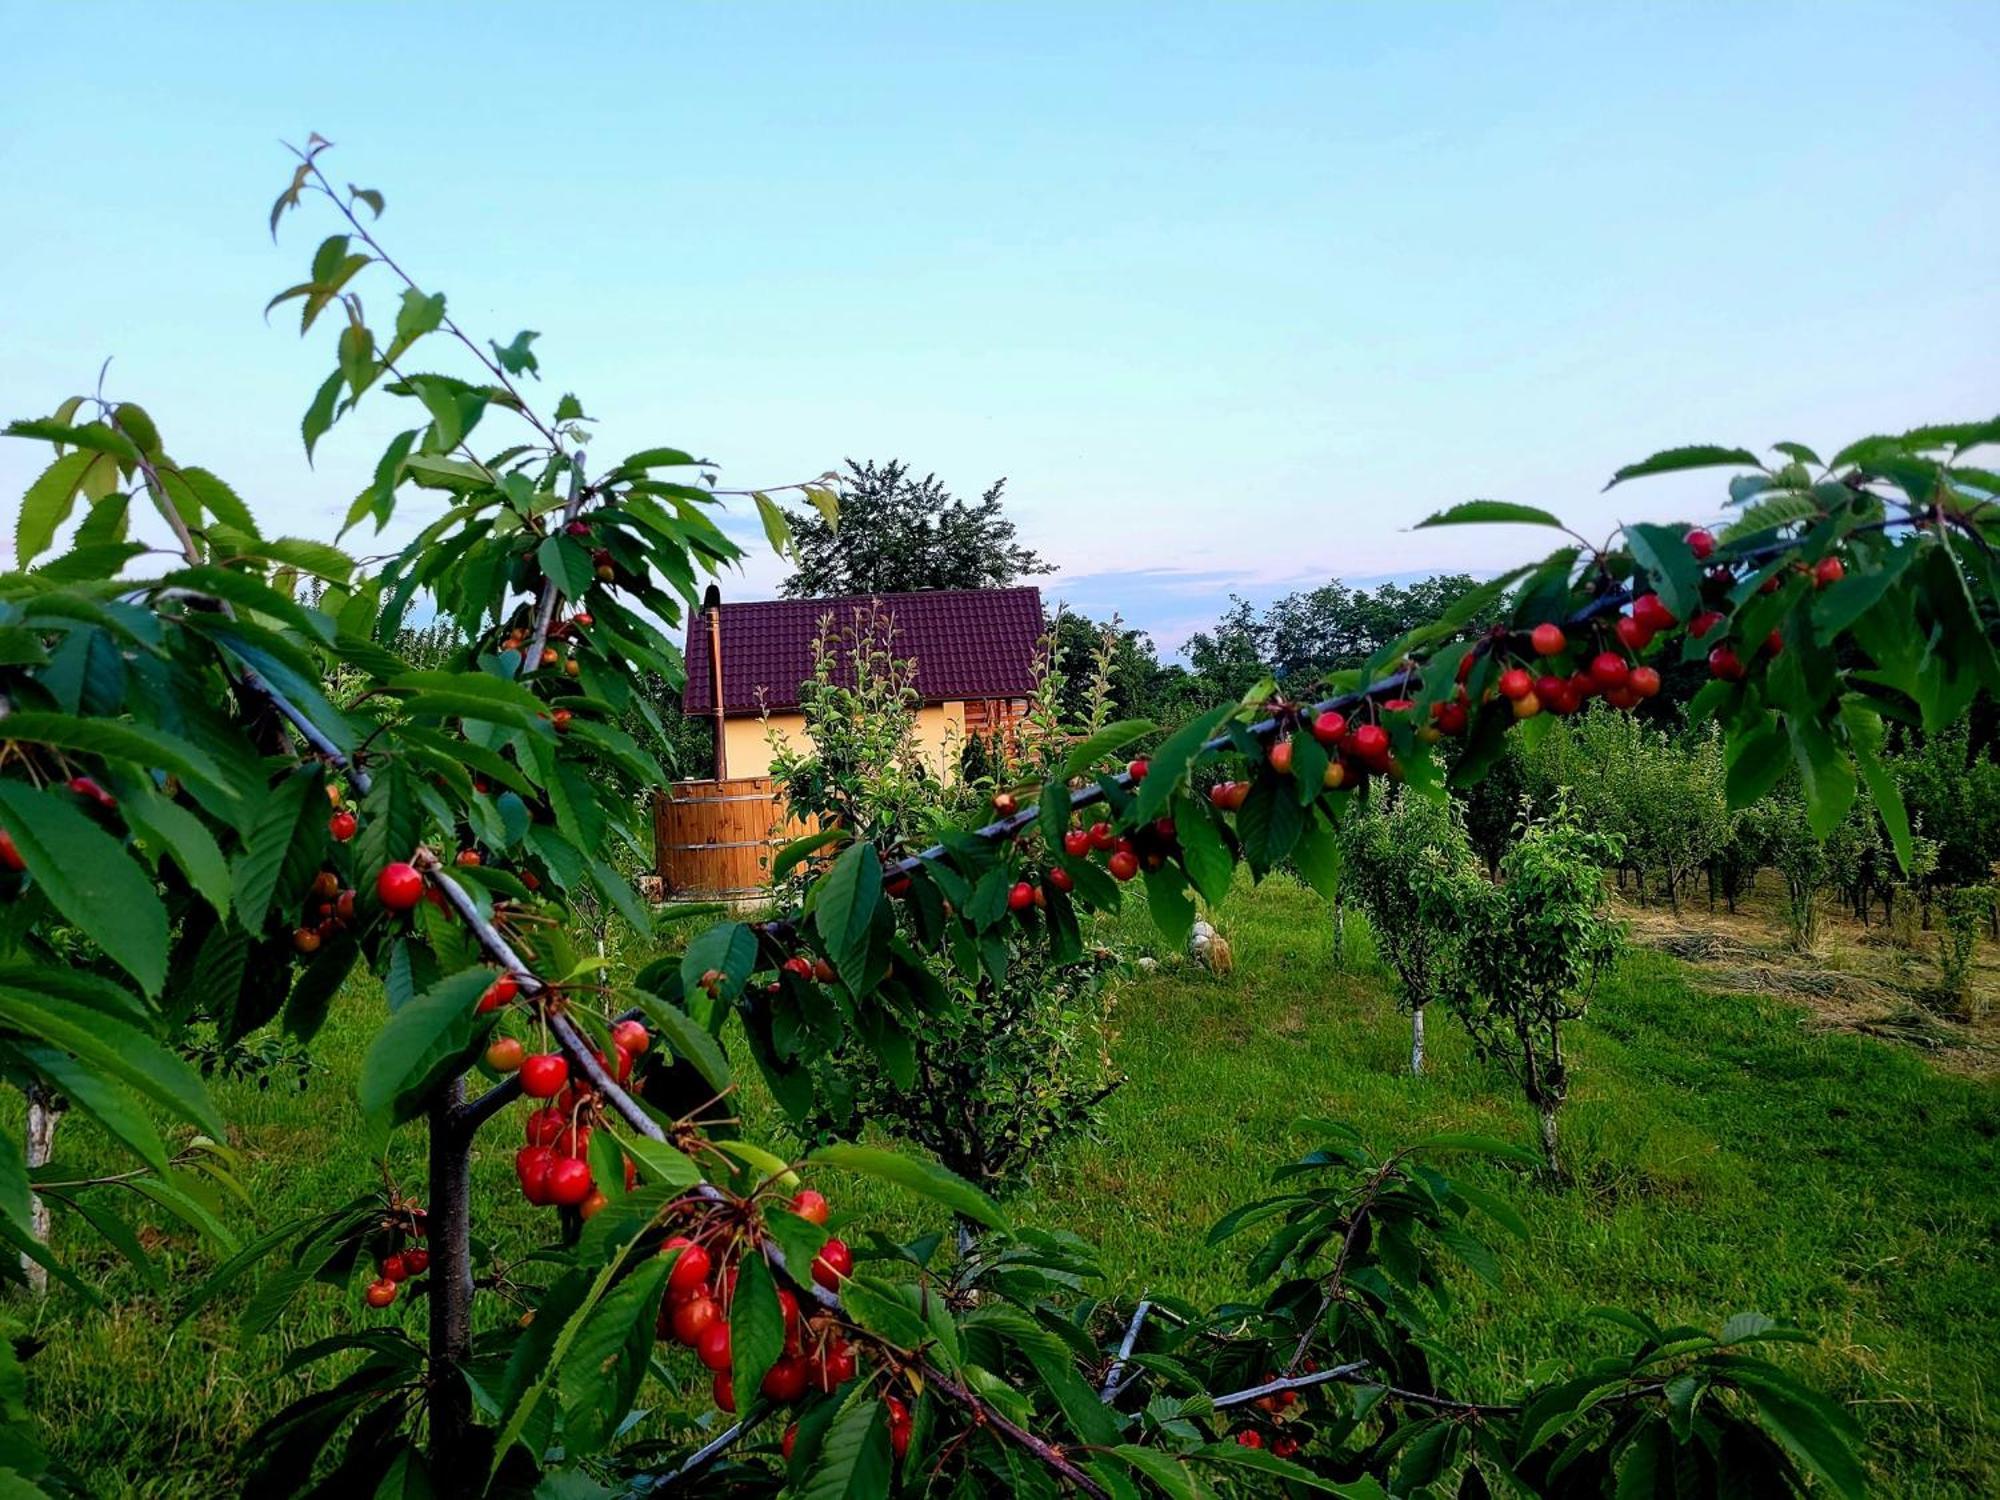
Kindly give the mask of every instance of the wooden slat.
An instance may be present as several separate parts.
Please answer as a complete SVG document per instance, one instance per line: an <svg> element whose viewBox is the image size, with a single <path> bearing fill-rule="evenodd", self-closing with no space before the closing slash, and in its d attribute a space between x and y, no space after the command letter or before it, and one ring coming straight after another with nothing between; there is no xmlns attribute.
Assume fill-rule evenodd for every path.
<svg viewBox="0 0 2000 1500"><path fill-rule="evenodd" d="M747 896L767 888L770 858L779 847L817 829L816 819L797 821L786 816L778 793L770 777L677 783L656 793L654 803L656 862L664 887L670 896Z"/></svg>

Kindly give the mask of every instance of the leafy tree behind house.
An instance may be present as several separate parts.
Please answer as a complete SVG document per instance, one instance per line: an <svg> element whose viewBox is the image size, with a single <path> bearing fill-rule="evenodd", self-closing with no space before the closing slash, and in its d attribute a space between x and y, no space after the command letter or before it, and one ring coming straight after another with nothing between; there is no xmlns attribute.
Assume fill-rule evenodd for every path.
<svg viewBox="0 0 2000 1500"><path fill-rule="evenodd" d="M1053 571L1053 566L1017 540L1015 524L1001 511L1005 478L994 481L975 503L955 498L932 473L917 479L903 460L858 464L849 459L839 493L838 524L816 510L787 512L795 548L795 571L781 587L785 597L805 598L927 590L1007 587L1026 577Z"/></svg>

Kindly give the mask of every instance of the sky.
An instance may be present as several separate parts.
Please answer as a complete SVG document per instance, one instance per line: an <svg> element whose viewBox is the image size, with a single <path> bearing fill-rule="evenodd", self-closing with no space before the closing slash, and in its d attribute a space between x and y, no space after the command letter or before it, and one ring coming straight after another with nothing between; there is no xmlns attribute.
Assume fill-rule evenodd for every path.
<svg viewBox="0 0 2000 1500"><path fill-rule="evenodd" d="M332 318L301 344L293 317L261 313L335 227L325 203L267 233L266 212L290 172L282 141L328 136L330 174L386 194L380 232L400 263L482 338L538 329L543 407L572 390L599 424L594 455L670 443L715 459L726 487L786 484L853 459L900 457L970 497L1001 475L1023 540L1060 567L1043 588L1100 618L1116 609L1171 651L1240 593L1261 602L1296 586L1501 568L1548 550L1549 534L1516 527L1411 532L1439 507L1483 495L1549 507L1594 537L1625 521L1719 514L1718 476L1600 490L1617 465L1682 442L1813 443L2000 412L2000 4L535 5L0 5L0 416L42 416L112 360L106 391L149 408L176 459L221 472L277 532L331 539L401 415L373 400L305 460L297 421L332 360ZM784 574L747 513L733 524L754 555L725 597L766 597ZM415 491L385 535L349 534L351 551L390 551L436 511ZM0 491L13 505L46 451L0 442ZM392 316L389 285L358 283L378 324Z"/></svg>

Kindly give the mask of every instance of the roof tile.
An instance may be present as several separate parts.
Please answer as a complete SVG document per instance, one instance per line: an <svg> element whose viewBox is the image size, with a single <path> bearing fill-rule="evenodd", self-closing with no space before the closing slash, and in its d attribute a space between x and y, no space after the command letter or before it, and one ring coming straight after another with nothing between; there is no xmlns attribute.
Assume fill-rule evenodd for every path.
<svg viewBox="0 0 2000 1500"><path fill-rule="evenodd" d="M797 708L800 685L810 676L812 645L828 615L839 629L851 624L855 610L875 606L892 618L894 648L916 661L918 692L925 702L1024 697L1034 690L1037 645L1045 627L1039 589L1031 586L988 590L948 590L811 599L724 603L720 606L724 711L730 714ZM712 714L714 707L708 617L704 612L690 620L683 708L690 715Z"/></svg>

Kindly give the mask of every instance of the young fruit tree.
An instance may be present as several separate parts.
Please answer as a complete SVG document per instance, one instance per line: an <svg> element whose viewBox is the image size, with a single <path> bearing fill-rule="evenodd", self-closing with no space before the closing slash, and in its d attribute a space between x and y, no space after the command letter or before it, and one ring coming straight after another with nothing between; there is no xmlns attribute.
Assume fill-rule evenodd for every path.
<svg viewBox="0 0 2000 1500"><path fill-rule="evenodd" d="M572 942L579 905L602 901L650 940L656 924L606 852L643 845L638 792L661 779L648 686L680 674L668 629L699 605L699 580L739 555L713 517L726 492L692 450L653 444L608 464L577 396L538 407L536 335L479 341L376 238L382 195L333 181L318 137L300 152L271 224L310 204L338 220L279 305L332 338L334 361L302 425L309 451L366 399L410 414L359 487L349 527L422 509L415 539L376 569L323 542L275 537L214 473L177 461L148 413L101 390L6 430L51 454L22 503L16 571L0 579L7 758L0 770L0 829L11 840L0 1005L9 1083L61 1089L145 1160L162 1154L117 1089L143 1094L177 1132L223 1128L165 1041L175 985L309 1036L357 966L377 974L385 1007L354 1084L375 1144L421 1133L422 1181L383 1171L341 1202L248 1240L182 1303L183 1318L256 1280L247 1323L295 1330L306 1299L343 1295L352 1320L288 1358L317 1388L273 1415L248 1446L245 1493L593 1493L699 1481L705 1494L1201 1494L1455 1485L1464 1493L1681 1476L1757 1494L1862 1491L1853 1422L1782 1367L1746 1351L1793 1335L1748 1316L1711 1335L1619 1315L1633 1352L1481 1404L1448 1392L1460 1362L1428 1332L1442 1250L1479 1269L1467 1212L1510 1223L1504 1200L1441 1173L1433 1155L1520 1153L1459 1140L1381 1156L1338 1134L1228 1228L1271 1227L1249 1279L1276 1283L1262 1307L1177 1308L1174 1331L1083 1299L1093 1263L1073 1241L1016 1224L980 1189L917 1157L840 1142L791 1161L743 1137L729 1055L748 1056L787 1113L806 1112L843 1044L906 1051L952 974L1000 978L1014 942L1039 941L1057 965L1083 956L1083 920L1138 891L1175 941L1245 865L1331 877L1338 822L1372 785L1440 788L1439 740L1462 741L1452 774L1475 779L1514 725L1600 695L1619 707L1644 699L1661 655L1716 656L1693 713L1716 720L1752 794L1798 763L1814 823L1836 824L1865 784L1901 853L1908 823L1879 755L1882 713L1947 724L1996 682L1991 482L1955 459L2000 431L1984 423L1862 441L1824 464L1794 443L1777 469L1736 448L1674 449L1618 475L1729 467L1735 500L1783 493L1787 519L1727 538L1646 525L1481 585L1317 705L1256 696L1208 711L1126 760L1150 724L1106 725L996 819L914 853L830 834L787 860L825 853L795 913L712 925L635 973ZM900 1242L838 1217L836 1179L870 1173L984 1229L975 1259L955 1261L941 1232ZM546 1236L473 1231L473 1151L507 1152ZM18 1398L3 1407L6 1464L23 1494L67 1485ZM405 623L434 613L465 641L439 665L405 657ZM1433 521L1558 525L1532 508L1475 501ZM1513 672L1542 624L1565 638L1522 692ZM784 548L780 507L760 489L742 494ZM19 1173L0 1208L16 1228L28 1205ZM678 1421L698 1381L717 1413ZM1193 796L1220 769L1241 794ZM79 775L116 799L73 803Z"/></svg>
<svg viewBox="0 0 2000 1500"><path fill-rule="evenodd" d="M1375 936L1379 956L1394 974L1398 1002L1411 1015L1411 1072L1424 1072L1425 1009L1430 1002L1458 993L1458 969L1464 964L1465 918L1483 900L1486 881L1453 801L1405 793L1353 809L1342 823L1342 873Z"/></svg>
<svg viewBox="0 0 2000 1500"><path fill-rule="evenodd" d="M1573 814L1560 803L1545 813L1530 818L1502 861L1499 883L1479 888L1467 902L1462 915L1464 961L1453 1003L1482 1058L1500 1063L1515 1077L1528 1103L1538 1111L1545 1172L1558 1180L1563 1174L1558 1149L1557 1115L1569 1089L1561 1028L1584 1015L1596 983L1617 958L1623 933L1609 913L1603 870L1618 854L1611 838L1582 830Z"/></svg>

